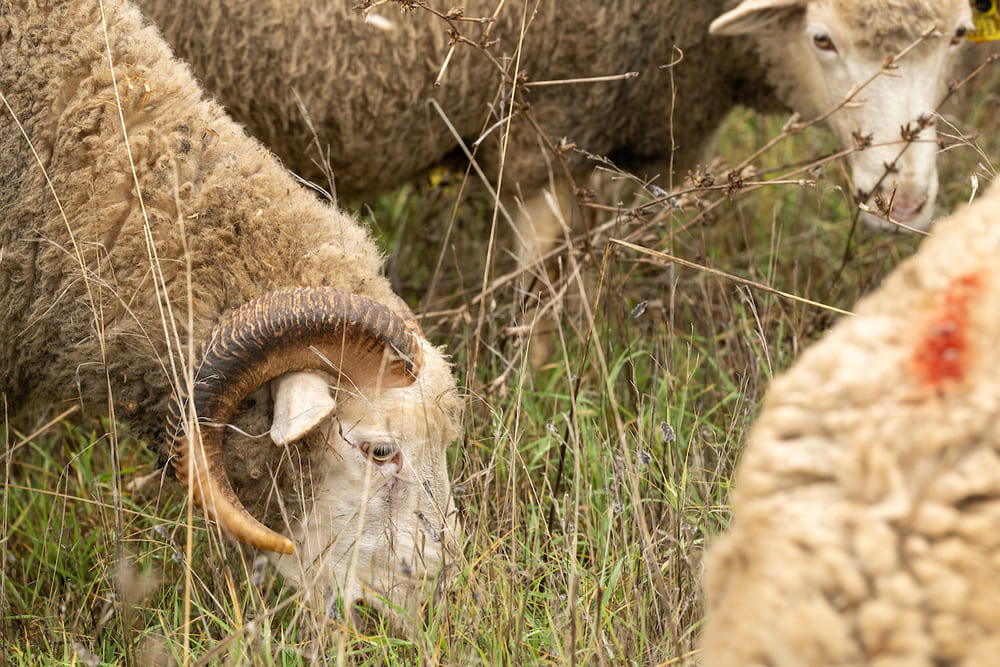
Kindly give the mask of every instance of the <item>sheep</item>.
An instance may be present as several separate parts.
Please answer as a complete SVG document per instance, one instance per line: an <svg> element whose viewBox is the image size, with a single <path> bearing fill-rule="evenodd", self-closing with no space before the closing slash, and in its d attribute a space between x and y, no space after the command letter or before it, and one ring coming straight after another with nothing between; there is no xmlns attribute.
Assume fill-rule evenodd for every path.
<svg viewBox="0 0 1000 667"><path fill-rule="evenodd" d="M705 667L764 665L993 665L1000 650L1000 584L997 579L1000 511L1000 398L995 373L1000 357L995 341L1000 331L1000 224L1000 183L993 184L981 199L935 224L932 236L871 295L812 347L770 388L739 465L731 501L733 517L729 528L706 555L704 586L707 618L702 639Z"/></svg>
<svg viewBox="0 0 1000 667"><path fill-rule="evenodd" d="M108 416L155 443L196 505L227 532L261 549L277 551L273 562L286 579L307 589L375 604L425 599L451 552L458 530L444 450L458 436L461 402L445 353L427 341L413 315L380 272L381 256L365 228L353 217L316 199L213 101L134 5L122 0L16 0L0 5L0 346L0 399L14 421L35 419L49 406L77 403L88 417Z"/></svg>
<svg viewBox="0 0 1000 667"><path fill-rule="evenodd" d="M785 106L813 119L833 110L826 120L846 150L871 145L848 155L865 221L878 228L900 228L878 213L879 203L891 203L891 219L909 228L925 229L932 218L937 187L933 113L945 94L949 70L973 26L968 0L829 0L732 0L607 3L596 0L572 3L469 0L461 5L465 17L496 17L484 38L499 63L526 73L528 84L612 75L608 81L520 88L514 103L507 88L498 101L501 80L494 62L462 44L449 58L452 39L437 16L421 9L399 17L369 0L363 13L344 0L253 4L230 0L215 1L138 0L170 42L227 108L294 170L311 179L323 179L319 165L329 159L339 196L348 200L363 198L410 180L456 151L456 138L427 101L434 99L462 139L470 146L484 137L475 158L492 179L502 163L507 192L523 191L529 212L548 209L534 193L561 170L531 124L515 117L508 142L502 129L512 103L517 117L528 110L576 176L589 159L579 152L559 149L560 138L643 176L665 175L660 184L666 188L702 160L724 115L738 103L770 112ZM545 239L562 235L555 220L541 221L534 233ZM522 244L533 245L530 215L518 219ZM868 80L926 32L926 38L891 65L891 73ZM448 16L453 0L418 2ZM467 23L451 22L453 28L479 40ZM902 154L901 127L912 142ZM569 199L557 182L557 202ZM638 71L638 79L618 75Z"/></svg>

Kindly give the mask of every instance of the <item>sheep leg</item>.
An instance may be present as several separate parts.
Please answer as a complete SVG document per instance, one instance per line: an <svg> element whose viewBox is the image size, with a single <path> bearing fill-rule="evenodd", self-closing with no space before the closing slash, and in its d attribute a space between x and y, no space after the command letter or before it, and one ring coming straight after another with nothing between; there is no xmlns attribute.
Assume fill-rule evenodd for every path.
<svg viewBox="0 0 1000 667"><path fill-rule="evenodd" d="M571 239L574 200L572 188L565 179L556 179L550 187L539 191L531 197L517 203L514 219L518 264L521 271L521 289L526 305L522 321L533 332L530 343L529 360L532 366L537 367L551 359L555 346L555 316L559 309L542 308L543 297L550 301L557 300L561 292L557 287L560 272L556 254L561 240L570 245Z"/></svg>

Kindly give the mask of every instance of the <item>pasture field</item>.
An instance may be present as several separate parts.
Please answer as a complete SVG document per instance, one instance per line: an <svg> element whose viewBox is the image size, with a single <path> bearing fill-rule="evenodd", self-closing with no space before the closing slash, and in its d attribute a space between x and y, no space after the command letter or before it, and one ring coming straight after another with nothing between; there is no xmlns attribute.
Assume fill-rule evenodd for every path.
<svg viewBox="0 0 1000 667"><path fill-rule="evenodd" d="M360 209L388 253L388 270L396 288L422 317L427 336L450 351L466 400L464 437L450 450L452 475L464 527L462 552L449 572L447 592L401 629L371 610L309 605L255 554L220 541L197 514L192 517L177 484L135 483L154 472L156 454L116 424L82 428L68 418L39 423L37 433L15 431L5 418L0 515L0 661L5 665L73 665L521 664L698 664L697 641L703 604L699 583L702 553L729 520L727 498L743 444L771 379L920 244L919 235L874 233L857 225L843 166L833 137L820 127L785 133L789 118L736 110L720 132L716 161L669 197L606 164L576 211L571 233L549 272L518 273L508 227L489 199L465 192L463 173L444 172L381 197L373 207ZM970 198L994 177L999 150L1000 72L992 65L950 98L937 122L941 138L939 211L946 212ZM531 343L551 348L540 365L529 360Z"/></svg>

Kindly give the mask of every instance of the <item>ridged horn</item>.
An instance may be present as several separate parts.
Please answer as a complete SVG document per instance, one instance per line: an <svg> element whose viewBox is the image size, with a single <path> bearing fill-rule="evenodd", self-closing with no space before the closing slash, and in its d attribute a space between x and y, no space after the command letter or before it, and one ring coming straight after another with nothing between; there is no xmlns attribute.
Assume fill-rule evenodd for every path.
<svg viewBox="0 0 1000 667"><path fill-rule="evenodd" d="M262 549L284 553L294 553L292 541L266 527L248 513L233 490L223 464L223 449L226 426L242 400L259 386L289 371L316 370L346 376L356 387L402 387L413 383L422 366L419 326L407 310L402 318L385 306L366 297L332 288L298 288L275 292L252 301L222 319L208 338L193 385L193 397L189 400L187 387L174 395L170 405L168 430L176 475L197 507L240 541ZM190 434L185 427L192 404L198 419L198 434Z"/></svg>

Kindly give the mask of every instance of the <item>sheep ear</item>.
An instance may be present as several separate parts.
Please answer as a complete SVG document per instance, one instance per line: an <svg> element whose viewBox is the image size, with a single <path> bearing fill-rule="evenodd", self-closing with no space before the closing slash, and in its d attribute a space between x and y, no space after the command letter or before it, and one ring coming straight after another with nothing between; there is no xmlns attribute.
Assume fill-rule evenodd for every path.
<svg viewBox="0 0 1000 667"><path fill-rule="evenodd" d="M334 411L335 405L327 380L319 374L312 372L290 372L273 379L270 386L273 403L273 418L270 435L276 445L286 445L303 437Z"/></svg>
<svg viewBox="0 0 1000 667"><path fill-rule="evenodd" d="M711 23L709 30L710 34L731 36L748 34L761 31L780 19L805 8L806 0L744 0L737 7L718 17Z"/></svg>

